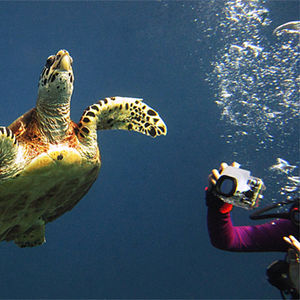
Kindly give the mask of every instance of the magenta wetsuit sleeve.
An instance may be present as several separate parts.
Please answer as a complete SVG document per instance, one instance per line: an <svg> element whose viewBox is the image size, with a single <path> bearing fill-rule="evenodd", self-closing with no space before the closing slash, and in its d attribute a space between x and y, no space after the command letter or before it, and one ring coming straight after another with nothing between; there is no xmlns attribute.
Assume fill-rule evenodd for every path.
<svg viewBox="0 0 300 300"><path fill-rule="evenodd" d="M299 234L299 231L295 225L289 220L281 219L272 221L264 224L252 226L233 226L230 213L221 214L216 206L208 205L207 220L208 231L212 245L219 249L231 251L286 251L288 248L288 244L283 239L284 236L293 235L297 238Z"/></svg>

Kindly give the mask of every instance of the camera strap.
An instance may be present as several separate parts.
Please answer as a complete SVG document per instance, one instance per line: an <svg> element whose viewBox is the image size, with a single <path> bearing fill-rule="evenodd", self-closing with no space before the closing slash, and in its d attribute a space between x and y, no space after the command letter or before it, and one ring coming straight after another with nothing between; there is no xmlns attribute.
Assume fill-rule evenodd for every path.
<svg viewBox="0 0 300 300"><path fill-rule="evenodd" d="M291 211L285 212L281 212L265 213L267 212L274 209L279 208L286 205L294 203L295 209L298 204L299 206L299 198L296 199L288 200L287 200L265 207L261 209L257 210L250 215L250 219L255 220L263 219L274 218L291 219Z"/></svg>

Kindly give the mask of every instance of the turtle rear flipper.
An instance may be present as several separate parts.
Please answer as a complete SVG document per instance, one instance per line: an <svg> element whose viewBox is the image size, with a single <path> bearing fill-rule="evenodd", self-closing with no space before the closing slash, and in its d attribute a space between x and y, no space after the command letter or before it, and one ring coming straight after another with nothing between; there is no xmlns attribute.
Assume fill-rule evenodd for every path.
<svg viewBox="0 0 300 300"><path fill-rule="evenodd" d="M15 172L17 171L18 167L16 163L16 160L18 153L20 150L18 143L15 136L11 130L9 128L5 127L0 127L0 179L6 177L6 176L10 176Z"/></svg>
<svg viewBox="0 0 300 300"><path fill-rule="evenodd" d="M31 228L30 228L24 233L20 234L17 238L14 239L15 244L22 248L27 247L32 247L40 245L44 243L45 241L45 226L44 222L33 225Z"/></svg>
<svg viewBox="0 0 300 300"><path fill-rule="evenodd" d="M161 135L166 135L167 131L167 127L157 112L144 103L142 99L121 97L112 97L101 100L97 103L90 106L85 110L78 125L79 126L78 137L81 141L87 140L96 135L96 130L117 129L135 131L154 137Z"/></svg>

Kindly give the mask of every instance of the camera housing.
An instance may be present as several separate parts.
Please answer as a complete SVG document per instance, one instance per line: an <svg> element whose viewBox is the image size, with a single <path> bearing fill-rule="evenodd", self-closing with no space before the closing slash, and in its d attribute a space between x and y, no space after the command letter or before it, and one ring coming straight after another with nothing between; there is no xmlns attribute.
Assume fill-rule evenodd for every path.
<svg viewBox="0 0 300 300"><path fill-rule="evenodd" d="M221 175L217 181L215 188L215 194L225 202L232 204L235 206L241 207L245 209L252 209L259 206L259 201L262 197L262 193L265 188L263 181L259 178L251 176L250 171L242 169L235 167L229 166L224 169Z"/></svg>

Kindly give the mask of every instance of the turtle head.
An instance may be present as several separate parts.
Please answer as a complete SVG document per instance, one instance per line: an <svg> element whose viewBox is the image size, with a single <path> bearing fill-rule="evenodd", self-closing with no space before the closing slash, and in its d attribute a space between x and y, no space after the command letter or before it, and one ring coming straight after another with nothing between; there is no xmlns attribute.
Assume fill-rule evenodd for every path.
<svg viewBox="0 0 300 300"><path fill-rule="evenodd" d="M70 103L73 87L74 77L72 69L72 59L67 50L61 50L56 53L58 54L48 57L48 58L41 74L39 82L37 103L36 106L37 120L39 124L40 131L50 140L56 142L65 137L65 136L70 124Z"/></svg>
<svg viewBox="0 0 300 300"><path fill-rule="evenodd" d="M57 103L64 102L72 96L74 77L72 67L73 61L67 50L61 50L55 55L49 56L47 60L40 76L38 90L38 99L45 103L47 101L51 102L53 101ZM51 105L50 102L46 104Z"/></svg>

